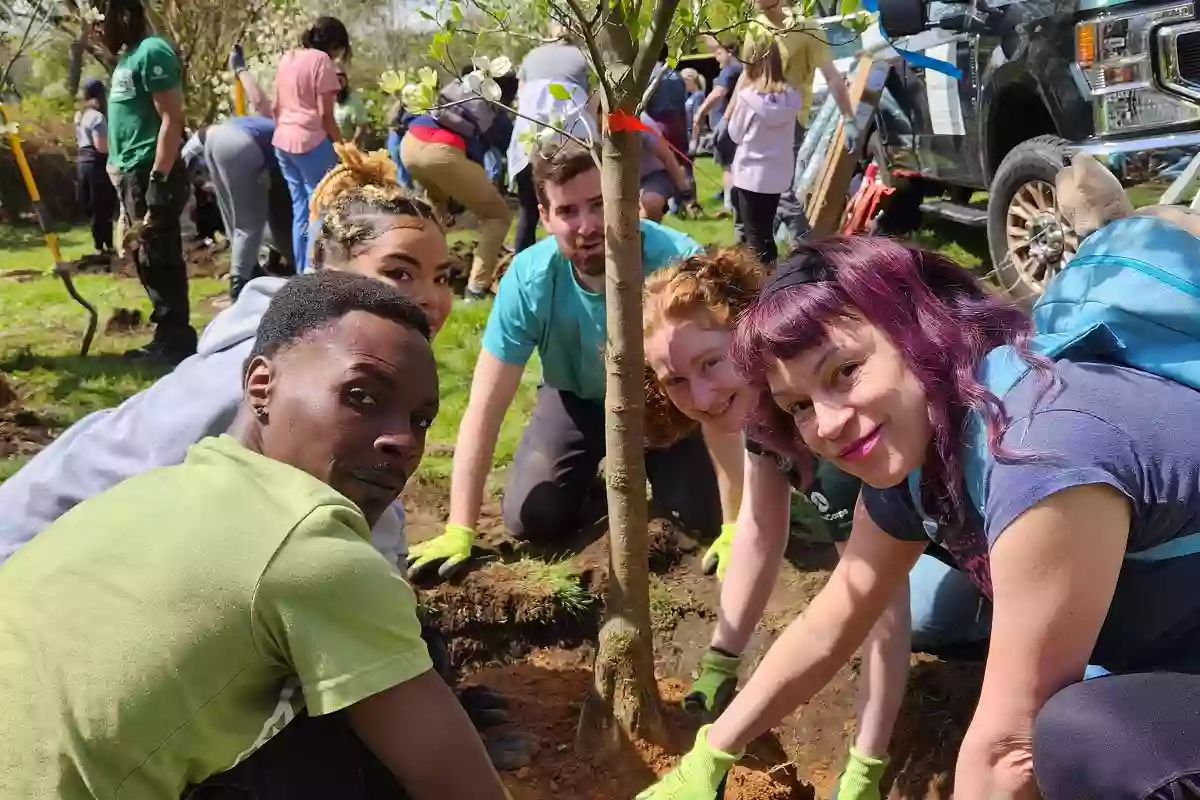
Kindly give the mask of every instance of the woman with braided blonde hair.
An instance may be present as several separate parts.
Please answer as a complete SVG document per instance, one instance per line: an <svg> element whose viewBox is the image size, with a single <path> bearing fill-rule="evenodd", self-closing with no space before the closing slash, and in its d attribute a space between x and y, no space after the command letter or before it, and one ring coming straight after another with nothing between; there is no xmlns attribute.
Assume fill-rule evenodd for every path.
<svg viewBox="0 0 1200 800"><path fill-rule="evenodd" d="M202 438L226 432L242 399L242 372L267 306L288 279L263 276L248 282L236 302L213 320L201 336L198 352L168 375L114 409L101 410L81 420L0 487L0 562L76 504L150 468L181 463L189 447ZM313 208L323 217L316 237L317 267L366 275L393 285L423 310L435 335L444 325L452 303L448 284L449 256L444 236L427 204L411 196L396 183L395 167L385 153L364 154L349 145L341 150L342 162L321 182L314 194ZM401 505L395 504L373 528L373 542L393 563L405 551Z"/></svg>
<svg viewBox="0 0 1200 800"><path fill-rule="evenodd" d="M759 395L736 371L730 354L736 320L753 304L766 280L766 271L748 251L738 248L688 258L647 278L644 299L644 337L647 366L647 430L652 445L664 446L699 424L714 462L723 510L722 534L704 555L703 569L722 580L718 623L683 708L702 722L712 722L732 700L742 656L770 598L788 540L791 491L796 490L822 520L825 534L841 552L849 538L861 482L825 460L802 465L745 436L744 429ZM840 800L880 800L880 781L887 765L887 747L903 698L911 649L937 650L986 637L988 619L979 620L978 596L964 577L931 556L922 556L902 591L898 592L865 641L857 702L857 730L834 795Z"/></svg>

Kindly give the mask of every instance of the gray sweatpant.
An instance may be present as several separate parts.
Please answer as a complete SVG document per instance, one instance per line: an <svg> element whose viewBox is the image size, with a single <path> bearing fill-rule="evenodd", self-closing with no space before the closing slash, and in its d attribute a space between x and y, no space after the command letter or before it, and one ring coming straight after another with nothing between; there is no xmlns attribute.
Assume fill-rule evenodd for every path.
<svg viewBox="0 0 1200 800"><path fill-rule="evenodd" d="M604 405L546 385L539 389L537 401L509 470L502 501L502 513L506 527L516 537L545 543L570 534L586 522L588 491L599 486L598 471L605 452ZM686 529L716 537L723 518L716 477L706 445L698 431L665 449L646 451L646 470L658 512L677 518Z"/></svg>
<svg viewBox="0 0 1200 800"><path fill-rule="evenodd" d="M255 277L265 228L269 225L272 245L290 264L292 252L291 201L286 184L273 155L265 154L249 133L227 124L217 124L207 130L205 144L205 156L225 227L231 243L231 276L248 281Z"/></svg>

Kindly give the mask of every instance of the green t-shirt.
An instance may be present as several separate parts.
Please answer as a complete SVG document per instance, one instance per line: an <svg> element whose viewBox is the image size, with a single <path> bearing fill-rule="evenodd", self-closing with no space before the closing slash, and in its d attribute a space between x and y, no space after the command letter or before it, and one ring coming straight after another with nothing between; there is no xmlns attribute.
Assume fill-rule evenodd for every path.
<svg viewBox="0 0 1200 800"><path fill-rule="evenodd" d="M247 450L228 437L206 439L193 446L183 464L147 472L77 506L5 562L0 575L0 797L45 800L179 798L187 787L234 766L281 729L304 703L312 715L328 714L427 672L432 666L420 633L412 590L369 542L368 524L353 503L310 475Z"/></svg>
<svg viewBox="0 0 1200 800"><path fill-rule="evenodd" d="M109 101L109 160L117 169L126 172L150 165L154 159L161 120L153 101L153 94L178 88L181 84L181 68L177 57L167 40L157 36L149 36L122 54L113 73Z"/></svg>
<svg viewBox="0 0 1200 800"><path fill-rule="evenodd" d="M365 125L368 121L366 108L360 96L356 93L351 93L346 103L336 103L334 110L335 121L343 137L347 139L353 139L358 126Z"/></svg>

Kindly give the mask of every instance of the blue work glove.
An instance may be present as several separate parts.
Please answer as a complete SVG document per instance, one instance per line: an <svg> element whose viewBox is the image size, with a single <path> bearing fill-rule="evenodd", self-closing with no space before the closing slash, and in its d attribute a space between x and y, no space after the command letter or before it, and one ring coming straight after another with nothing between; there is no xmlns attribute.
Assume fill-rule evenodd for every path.
<svg viewBox="0 0 1200 800"><path fill-rule="evenodd" d="M698 731L693 749L683 757L677 767L652 786L637 795L636 800L713 800L727 773L741 757L741 754L729 754L711 747L705 739L711 726L704 726Z"/></svg>
<svg viewBox="0 0 1200 800"><path fill-rule="evenodd" d="M848 117L843 119L843 129L844 143L846 151L852 153L857 152L859 139L859 133L857 125L854 119Z"/></svg>
<svg viewBox="0 0 1200 800"><path fill-rule="evenodd" d="M888 758L878 759L864 756L851 747L849 758L840 776L831 800L881 800L880 784L888 763Z"/></svg>
<svg viewBox="0 0 1200 800"><path fill-rule="evenodd" d="M246 61L243 47L241 43L237 43L232 46L228 60L228 64L231 71L236 75L241 71L246 69Z"/></svg>

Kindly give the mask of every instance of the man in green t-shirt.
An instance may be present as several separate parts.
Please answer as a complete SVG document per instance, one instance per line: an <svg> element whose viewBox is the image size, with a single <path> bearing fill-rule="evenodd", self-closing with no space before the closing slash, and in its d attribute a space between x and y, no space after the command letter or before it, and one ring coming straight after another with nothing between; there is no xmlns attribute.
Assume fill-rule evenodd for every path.
<svg viewBox="0 0 1200 800"><path fill-rule="evenodd" d="M153 304L152 319L156 325L153 342L126 354L135 358L150 358L174 365L195 352L197 337L189 322L188 278L183 253L180 219L187 201L188 181L179 156L184 128L180 62L170 44L159 36L150 35L141 0L120 0L101 23L104 45L118 57L109 95L109 162L120 173L120 195L130 221L141 226L136 253L137 273Z"/></svg>
<svg viewBox="0 0 1200 800"><path fill-rule="evenodd" d="M350 273L323 272L295 278L277 294L262 320L244 375L244 400L229 435L200 441L182 464L142 473L73 508L0 568L0 797L27 800L161 800L182 797L193 786L200 798L375 798L504 798L504 792L469 718L445 682L432 670L408 584L369 542L369 530L417 468L438 404L437 377L426 320L417 307L383 282Z"/></svg>

